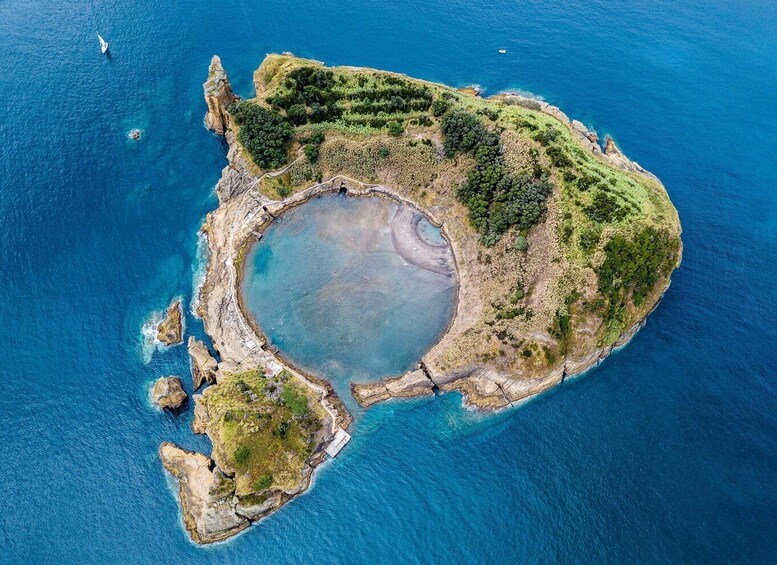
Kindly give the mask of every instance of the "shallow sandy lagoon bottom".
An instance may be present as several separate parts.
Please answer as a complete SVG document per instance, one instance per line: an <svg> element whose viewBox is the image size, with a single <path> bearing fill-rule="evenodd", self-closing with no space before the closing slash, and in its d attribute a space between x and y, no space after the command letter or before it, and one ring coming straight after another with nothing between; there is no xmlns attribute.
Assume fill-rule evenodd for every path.
<svg viewBox="0 0 777 565"><path fill-rule="evenodd" d="M286 213L272 223L248 255L243 285L245 303L267 337L295 365L329 380L342 398L348 398L348 382L372 380L412 369L427 350L438 341L450 322L455 307L456 281L451 249L439 230L414 208L384 198L331 195L318 198Z"/></svg>

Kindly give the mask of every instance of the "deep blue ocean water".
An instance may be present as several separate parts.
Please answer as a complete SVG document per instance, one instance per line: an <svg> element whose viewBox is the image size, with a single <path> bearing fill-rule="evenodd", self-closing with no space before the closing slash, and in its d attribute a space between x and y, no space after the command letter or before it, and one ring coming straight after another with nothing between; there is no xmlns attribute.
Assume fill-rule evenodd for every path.
<svg viewBox="0 0 777 565"><path fill-rule="evenodd" d="M437 273L410 263L394 248L390 223L400 207L396 202L380 197L354 197L343 195L325 195L286 212L271 224L246 257L243 285L243 299L270 343L297 367L328 380L349 409L358 411L358 405L348 389L351 382L364 382L401 374L414 368L423 355L438 341L450 323L455 309L456 285L453 271ZM420 236L434 245L445 245L451 258L453 253L439 230L423 217L418 223ZM415 240L408 250L418 253L419 243Z"/></svg>
<svg viewBox="0 0 777 565"><path fill-rule="evenodd" d="M36 562L385 562L774 562L777 558L777 399L775 331L771 316L777 293L777 7L770 0L642 1L632 0L511 1L282 2L94 2L37 0L0 3L0 344L0 562ZM197 228L216 203L212 189L226 160L222 142L203 129L202 85L211 55L220 54L237 93L252 95L251 74L265 53L286 50L335 64L369 65L455 85L478 83L490 94L509 87L534 92L603 133L611 133L625 152L664 180L684 225L685 260L662 304L632 343L596 370L512 411L486 417L462 410L457 395L377 406L358 416L350 445L318 474L312 490L230 542L203 549L192 544L182 530L176 498L155 452L164 439L207 452L207 438L190 434L190 411L176 418L150 408L148 387L159 375L178 373L190 387L185 348L180 346L143 360L141 328L150 315L179 295L189 304L197 268ZM111 59L101 56L95 34L99 31L111 44ZM125 138L132 126L144 130L139 144ZM202 324L188 314L187 327L199 336Z"/></svg>

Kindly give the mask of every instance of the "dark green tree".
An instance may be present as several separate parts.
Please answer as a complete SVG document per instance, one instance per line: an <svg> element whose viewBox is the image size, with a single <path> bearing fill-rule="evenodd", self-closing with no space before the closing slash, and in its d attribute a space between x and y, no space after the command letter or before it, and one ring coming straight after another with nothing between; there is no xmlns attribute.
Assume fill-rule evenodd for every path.
<svg viewBox="0 0 777 565"><path fill-rule="evenodd" d="M240 101L230 106L229 111L232 117L240 127L238 138L258 166L264 169L278 168L287 162L287 148L293 134L293 130L287 121L277 112L246 101Z"/></svg>

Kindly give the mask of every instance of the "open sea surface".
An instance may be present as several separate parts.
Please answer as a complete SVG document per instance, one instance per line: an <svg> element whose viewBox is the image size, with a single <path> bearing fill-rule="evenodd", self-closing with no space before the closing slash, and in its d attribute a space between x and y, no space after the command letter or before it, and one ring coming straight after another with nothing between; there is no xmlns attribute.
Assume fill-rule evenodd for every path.
<svg viewBox="0 0 777 565"><path fill-rule="evenodd" d="M328 562L776 562L777 558L777 330L770 314L777 297L777 3L770 0L572 0L565 2L490 0L214 2L0 0L0 344L0 563ZM177 296L190 307L204 256L196 232L216 201L213 188L226 161L224 143L204 129L202 87L211 55L219 53L237 93L252 96L252 72L266 53L283 51L338 64L383 68L457 86L478 83L489 95L508 88L533 92L603 134L611 133L626 154L663 179L683 223L684 259L663 302L631 344L595 370L511 411L485 417L463 409L457 394L381 405L357 414L352 441L337 459L321 468L310 491L235 539L203 549L190 542L182 527L175 491L156 454L162 440L209 452L208 439L190 433L191 409L176 418L150 405L149 386L160 375L179 374L192 392L185 345L159 352L142 337L145 323ZM202 324L187 310L187 331L202 337ZM111 57L100 55L96 32L111 42ZM126 138L134 126L143 130L139 143Z"/></svg>

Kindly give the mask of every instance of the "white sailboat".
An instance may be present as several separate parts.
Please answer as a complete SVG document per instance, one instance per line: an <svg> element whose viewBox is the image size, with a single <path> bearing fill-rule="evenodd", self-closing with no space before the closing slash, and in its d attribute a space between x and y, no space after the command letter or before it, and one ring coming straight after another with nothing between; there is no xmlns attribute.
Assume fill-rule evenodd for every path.
<svg viewBox="0 0 777 565"><path fill-rule="evenodd" d="M498 50L499 54L506 54L507 52L507 50L505 49L500 49Z"/></svg>
<svg viewBox="0 0 777 565"><path fill-rule="evenodd" d="M99 33L97 35L102 53L105 54L108 50L109 46L108 42L105 41Z"/></svg>

